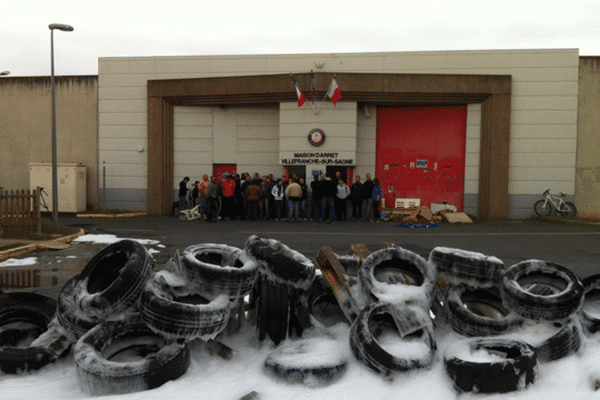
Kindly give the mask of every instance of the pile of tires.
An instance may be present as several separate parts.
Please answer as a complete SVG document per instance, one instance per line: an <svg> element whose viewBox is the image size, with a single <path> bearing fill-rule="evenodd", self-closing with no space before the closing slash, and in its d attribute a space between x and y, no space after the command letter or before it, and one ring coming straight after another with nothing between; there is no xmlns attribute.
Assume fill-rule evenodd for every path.
<svg viewBox="0 0 600 400"><path fill-rule="evenodd" d="M120 394L155 388L186 373L191 361L191 340L211 341L226 330L236 306L239 318L254 323L259 342L268 338L274 348L262 363L266 374L293 384L321 386L339 381L353 358L387 380L430 368L440 359L457 392L504 393L523 389L535 382L539 363L551 362L579 352L584 334L593 335L600 331L600 312L596 303L600 296L600 274L581 280L566 267L547 261L527 260L506 268L498 258L460 249L435 247L427 258L395 245L370 253L361 264L356 257L345 260L352 297L360 298L357 318L346 316L327 282L332 276L318 274L313 261L279 241L252 234L241 248L207 242L185 248L180 259L168 262L161 271L154 271L153 259L143 245L128 239L109 245L96 254L82 271L63 286L57 301L30 293L0 293L0 369L7 374L39 369L73 351L79 383L88 395ZM437 332L450 332L455 339L438 357ZM314 337L319 334L331 335L344 330L343 349L339 337Z"/></svg>
<svg viewBox="0 0 600 400"><path fill-rule="evenodd" d="M224 245L207 243L191 246L185 249L181 259L181 271L164 271L160 279L151 279L141 293L140 306L142 320L153 330L168 338L179 338L208 340L213 339L224 330L229 319L232 302L249 294L257 277L258 263L239 248Z"/></svg>
<svg viewBox="0 0 600 400"><path fill-rule="evenodd" d="M436 279L435 267L419 255L398 246L392 246L371 253L364 261L358 271L359 282L365 295L371 301L362 310L351 326L350 335L350 346L355 357L373 370L390 379L402 373L429 367L433 362L437 348L434 336L432 320L429 315L429 310L434 294ZM420 349L416 354L406 354L404 349L411 347Z"/></svg>
<svg viewBox="0 0 600 400"><path fill-rule="evenodd" d="M550 362L577 353L581 346L580 310L583 301L584 287L578 277L567 268L551 262L536 260L523 261L505 269L503 263L495 257L459 249L436 247L430 252L429 261L437 269L439 304L443 305L443 319L453 331L465 337L468 346L462 345L463 357L458 356L456 350L449 349L445 357L446 370L458 391L504 392L521 389L535 379L535 365L539 362ZM464 355L479 349L493 353L502 353L505 361L465 361ZM595 329L591 318L584 318L587 322L588 331ZM497 371L504 371L497 380L488 378ZM594 286L591 282L588 286L591 293ZM487 337L493 342L481 342Z"/></svg>

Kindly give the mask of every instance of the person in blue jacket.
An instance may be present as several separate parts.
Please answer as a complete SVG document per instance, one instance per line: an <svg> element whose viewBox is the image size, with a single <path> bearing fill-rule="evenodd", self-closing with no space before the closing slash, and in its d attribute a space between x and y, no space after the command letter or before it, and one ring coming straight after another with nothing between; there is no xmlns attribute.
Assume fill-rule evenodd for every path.
<svg viewBox="0 0 600 400"><path fill-rule="evenodd" d="M380 220L379 206L380 204L383 192L378 178L373 178L373 185L374 185L372 193L372 205L373 213L375 221L379 222ZM373 222L373 220L370 221Z"/></svg>

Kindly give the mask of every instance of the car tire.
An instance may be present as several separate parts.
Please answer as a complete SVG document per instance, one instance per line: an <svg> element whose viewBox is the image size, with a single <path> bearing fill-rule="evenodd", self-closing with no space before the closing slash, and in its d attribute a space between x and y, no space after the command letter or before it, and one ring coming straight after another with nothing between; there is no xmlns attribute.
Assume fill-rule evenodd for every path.
<svg viewBox="0 0 600 400"><path fill-rule="evenodd" d="M597 301L600 300L600 274L596 274L583 279L582 282L584 289L584 297L582 305L579 311L579 317L583 328L586 333L592 335L600 331L600 303Z"/></svg>
<svg viewBox="0 0 600 400"><path fill-rule="evenodd" d="M268 355L265 361L265 369L273 375L290 383L305 384L312 386L322 386L334 383L343 376L347 368L348 361L340 350L338 342L334 339L308 338L285 342Z"/></svg>
<svg viewBox="0 0 600 400"><path fill-rule="evenodd" d="M516 264L507 269L502 279L501 293L504 305L525 318L536 320L560 320L568 317L580 308L583 300L583 286L577 275L565 267L552 262L536 260L528 260Z"/></svg>
<svg viewBox="0 0 600 400"><path fill-rule="evenodd" d="M507 309L503 306L498 288L473 288L463 283L450 288L444 305L446 309L445 315L447 321L455 332L470 337L499 335L516 330L524 320L517 314Z"/></svg>
<svg viewBox="0 0 600 400"><path fill-rule="evenodd" d="M133 310L137 307L141 291L152 273L154 268L152 259L148 252L139 242L131 240L123 240L105 247L90 260L79 275L74 277L64 285L59 295L58 304L58 319L67 329L80 336L98 323L116 317Z"/></svg>
<svg viewBox="0 0 600 400"><path fill-rule="evenodd" d="M306 290L310 285L315 276L316 268L313 262L300 253L290 248L281 242L273 239L252 235L247 240L244 247L244 251L259 261L259 269L261 274L276 282L291 285Z"/></svg>
<svg viewBox="0 0 600 400"><path fill-rule="evenodd" d="M562 321L554 321L553 325L560 329L556 334L545 340L541 343L534 345L538 356L538 361L545 363L558 360L578 352L581 347L582 342L580 326L576 318L571 317Z"/></svg>
<svg viewBox="0 0 600 400"><path fill-rule="evenodd" d="M342 310L332 290L322 275L317 275L314 280L310 288L306 291L302 291L297 297L295 303L299 322L304 329L313 326L313 320L322 325L329 326L341 322L348 323L348 320Z"/></svg>
<svg viewBox="0 0 600 400"><path fill-rule="evenodd" d="M74 357L79 382L84 391L91 396L130 393L156 388L168 381L177 379L187 371L191 360L190 344L188 340L182 338L174 339L167 339L149 329L140 319L138 314L130 314L127 319L120 321L106 321L97 325L81 337L74 347ZM125 355L134 351L138 354L128 359Z"/></svg>
<svg viewBox="0 0 600 400"><path fill-rule="evenodd" d="M255 282L258 271L258 262L242 250L231 246L207 243L190 246L184 250L181 261L183 273L193 288L198 292L213 295L225 294L232 298L240 297L249 294Z"/></svg>
<svg viewBox="0 0 600 400"><path fill-rule="evenodd" d="M485 255L481 253L452 248L442 247L435 247L429 254L428 260L436 269L438 277L452 284L456 284L465 283L473 287L491 287L499 285L504 271L504 263L496 257Z"/></svg>
<svg viewBox="0 0 600 400"><path fill-rule="evenodd" d="M5 373L14 374L28 371L37 370L50 363L54 362L67 354L71 344L75 341L75 337L67 334L64 330L57 330L53 322L56 309L56 301L45 296L33 293L21 292L0 294L0 370Z"/></svg>
<svg viewBox="0 0 600 400"><path fill-rule="evenodd" d="M484 393L505 393L524 389L528 385L534 382L537 369L537 355L535 349L527 343L514 340L497 338L486 338L482 339L472 339L455 342L448 347L444 358L445 369L448 375L452 380L455 388L459 393L465 392ZM476 357L471 360L472 351L483 350L493 353L499 353L503 355L495 357L490 355L490 361Z"/></svg>
<svg viewBox="0 0 600 400"><path fill-rule="evenodd" d="M380 301L387 302L418 302L425 308L429 308L435 291L436 271L425 259L415 253L400 247L391 247L372 252L365 260L361 266L358 273L359 280L365 294Z"/></svg>
<svg viewBox="0 0 600 400"><path fill-rule="evenodd" d="M208 340L213 339L225 329L230 316L230 304L229 297L223 293L213 298L193 292L185 296L180 296L171 292L168 287L164 288L151 278L142 292L140 300L140 309L141 319L154 331L169 339L179 338Z"/></svg>
<svg viewBox="0 0 600 400"><path fill-rule="evenodd" d="M434 339L432 323L425 311L419 307L403 303L392 304L379 302L375 302L364 308L351 326L350 335L350 343L352 351L356 358L381 375L390 378L400 373L426 368L430 366L434 360L437 347ZM373 331L377 324L383 324L394 327L393 329L401 328L406 331L414 330L415 331L403 337L398 336L399 341L415 340L424 344L428 350L424 353L413 357L404 357L400 354L391 354L381 346ZM394 325L393 319L398 319ZM398 327L399 322L402 326Z"/></svg>

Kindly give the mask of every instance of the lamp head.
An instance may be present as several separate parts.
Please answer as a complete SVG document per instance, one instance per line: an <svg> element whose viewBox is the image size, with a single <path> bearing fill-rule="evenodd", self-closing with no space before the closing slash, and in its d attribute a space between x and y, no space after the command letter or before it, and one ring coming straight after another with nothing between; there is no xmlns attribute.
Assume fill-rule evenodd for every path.
<svg viewBox="0 0 600 400"><path fill-rule="evenodd" d="M72 26L64 24L50 24L49 27L50 30L57 29L63 31L73 31L74 29Z"/></svg>

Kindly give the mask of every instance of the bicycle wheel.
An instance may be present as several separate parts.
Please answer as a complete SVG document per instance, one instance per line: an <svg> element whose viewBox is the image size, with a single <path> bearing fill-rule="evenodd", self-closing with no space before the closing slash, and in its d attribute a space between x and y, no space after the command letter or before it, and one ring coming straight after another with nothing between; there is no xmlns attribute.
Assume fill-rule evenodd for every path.
<svg viewBox="0 0 600 400"><path fill-rule="evenodd" d="M552 208L551 204L547 203L546 200L540 200L535 203L534 208L536 215L543 217L550 215Z"/></svg>
<svg viewBox="0 0 600 400"><path fill-rule="evenodd" d="M574 204L570 202L563 202L565 203L561 204L559 212L562 216L570 218L576 217L575 216L577 212L576 208Z"/></svg>

